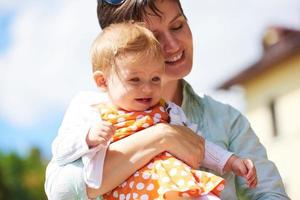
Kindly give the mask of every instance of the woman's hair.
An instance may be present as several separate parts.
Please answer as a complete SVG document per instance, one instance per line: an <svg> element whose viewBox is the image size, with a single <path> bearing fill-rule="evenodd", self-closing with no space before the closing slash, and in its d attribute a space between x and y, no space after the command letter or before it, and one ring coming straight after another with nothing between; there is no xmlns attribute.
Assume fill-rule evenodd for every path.
<svg viewBox="0 0 300 200"><path fill-rule="evenodd" d="M93 68L93 72L100 70L105 73L109 73L112 69L116 71L116 59L121 58L133 53L134 55L134 59L129 61L133 63L138 62L143 62L145 58L150 59L158 59L164 62L163 54L159 43L151 31L146 28L143 23L125 22L124 23L112 24L103 30L96 38L92 45L91 50L91 59Z"/></svg>
<svg viewBox="0 0 300 200"><path fill-rule="evenodd" d="M103 0L98 0L97 11L97 13L99 24L102 29L108 26L113 23L118 23L127 21L131 20L139 22L142 22L148 14L153 15L153 14L157 16L161 17L162 12L158 9L156 5L156 1L165 1L163 0L126 0L120 5L112 5L107 3ZM180 0L172 0L177 3L183 15L184 15L184 13L181 6ZM148 12L145 10L149 8Z"/></svg>

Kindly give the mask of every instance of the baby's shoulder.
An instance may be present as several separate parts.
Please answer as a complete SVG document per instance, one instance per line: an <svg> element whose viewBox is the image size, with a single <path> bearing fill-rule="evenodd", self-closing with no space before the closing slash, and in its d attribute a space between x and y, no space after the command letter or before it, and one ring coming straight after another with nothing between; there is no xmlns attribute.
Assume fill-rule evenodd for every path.
<svg viewBox="0 0 300 200"><path fill-rule="evenodd" d="M107 102L108 98L106 94L94 91L80 91L82 92L78 92L74 97L72 101L78 103L86 104L87 105L91 105L98 104L102 102Z"/></svg>

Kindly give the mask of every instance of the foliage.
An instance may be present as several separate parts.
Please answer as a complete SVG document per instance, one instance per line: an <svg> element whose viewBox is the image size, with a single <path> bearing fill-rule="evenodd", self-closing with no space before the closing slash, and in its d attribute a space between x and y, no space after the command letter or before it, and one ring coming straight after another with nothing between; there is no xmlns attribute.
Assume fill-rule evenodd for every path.
<svg viewBox="0 0 300 200"><path fill-rule="evenodd" d="M0 152L0 200L21 200L42 200L47 198L44 192L44 182L46 162L42 157L40 151L36 148L32 148L28 156L24 158L15 153L4 154Z"/></svg>

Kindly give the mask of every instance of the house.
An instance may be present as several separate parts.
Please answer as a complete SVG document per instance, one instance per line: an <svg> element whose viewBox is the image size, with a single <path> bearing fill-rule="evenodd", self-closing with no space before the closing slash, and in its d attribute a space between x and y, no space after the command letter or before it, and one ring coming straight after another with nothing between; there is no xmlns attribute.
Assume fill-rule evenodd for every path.
<svg viewBox="0 0 300 200"><path fill-rule="evenodd" d="M269 158L276 163L283 178L288 193L292 199L300 199L300 192L298 188L300 177L300 156L296 153L300 151L300 30L296 30L280 27L270 27L265 33L263 40L263 44L264 52L260 59L252 65L220 85L218 89L228 90L235 85L240 85L244 90L245 94L246 114L254 130L259 137L261 142L266 146Z"/></svg>

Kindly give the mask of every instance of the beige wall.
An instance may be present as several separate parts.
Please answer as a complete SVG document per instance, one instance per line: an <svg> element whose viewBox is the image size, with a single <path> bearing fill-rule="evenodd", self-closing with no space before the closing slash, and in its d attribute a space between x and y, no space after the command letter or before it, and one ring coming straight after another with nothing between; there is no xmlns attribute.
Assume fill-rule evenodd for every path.
<svg viewBox="0 0 300 200"><path fill-rule="evenodd" d="M252 110L268 102L271 98L283 95L287 93L296 89L300 88L300 53L284 62L279 63L270 70L255 77L255 79L248 81L243 84L245 91L247 106L247 110Z"/></svg>
<svg viewBox="0 0 300 200"><path fill-rule="evenodd" d="M255 80L249 81L244 85L247 105L247 115L252 126L262 142L266 147L270 160L274 161L279 169L285 184L288 193L292 199L300 199L300 192L299 188L300 180L300 156L296 153L300 151L300 55L299 55L277 65L273 70L261 75L257 76ZM270 99L275 99L276 104L275 104L278 127L278 136L274 137L273 133L271 113L269 106Z"/></svg>

